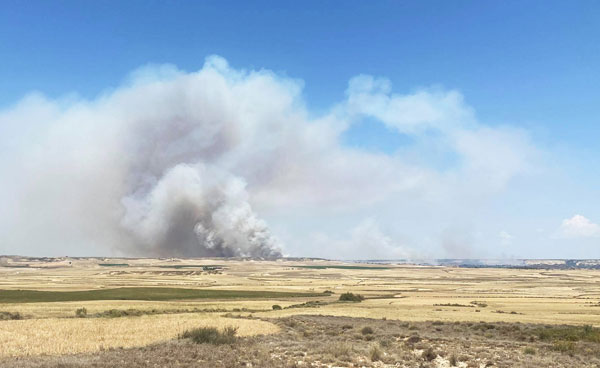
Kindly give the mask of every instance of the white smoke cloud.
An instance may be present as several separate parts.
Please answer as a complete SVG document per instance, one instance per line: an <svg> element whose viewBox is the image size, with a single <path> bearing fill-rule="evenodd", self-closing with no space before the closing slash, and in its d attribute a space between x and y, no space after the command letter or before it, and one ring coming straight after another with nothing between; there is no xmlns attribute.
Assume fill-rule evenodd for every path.
<svg viewBox="0 0 600 368"><path fill-rule="evenodd" d="M571 218L565 219L562 222L558 232L560 237L571 238L587 238L600 237L600 225L594 223L587 218L581 215L577 214Z"/></svg>
<svg viewBox="0 0 600 368"><path fill-rule="evenodd" d="M110 251L131 254L170 256L239 255L274 257L282 251L303 256L303 245L287 246L292 238L301 238L307 234L300 223L329 224L338 212L365 219L365 212L383 204L395 208L387 226L391 226L393 216L415 217L402 209L426 205L437 209L458 202L463 206L473 197L501 191L513 177L529 172L536 152L525 132L506 127L488 127L478 122L458 91L422 90L406 95L392 94L389 81L364 75L350 80L346 99L333 107L329 113L312 118L301 97L301 81L285 78L268 71L234 70L221 57L209 57L201 70L189 74L170 66L146 67L134 72L126 84L91 101L72 97L53 101L34 93L0 114L0 252L28 254L105 254ZM340 144L342 134L362 116L370 116L423 144L417 144L414 152L391 154L367 152ZM400 243L368 223L355 231L353 244L377 244L359 247L356 255L367 258L407 256ZM406 155L418 155L428 150L427 139L432 133L440 138L435 142L459 158L453 166L440 170L408 160ZM264 218L277 224L276 238ZM338 224L336 232L346 234L349 230Z"/></svg>
<svg viewBox="0 0 600 368"><path fill-rule="evenodd" d="M340 237L333 237L325 233L321 233L313 234L310 240L311 246L310 252L315 252L309 255L335 259L352 260L367 258L372 260L383 259L414 259L423 256L420 252L395 240L383 231L379 223L372 218L368 218L363 220L342 236Z"/></svg>
<svg viewBox="0 0 600 368"><path fill-rule="evenodd" d="M501 240L502 245L508 245L512 243L514 237L510 234L504 230L499 233L499 236Z"/></svg>

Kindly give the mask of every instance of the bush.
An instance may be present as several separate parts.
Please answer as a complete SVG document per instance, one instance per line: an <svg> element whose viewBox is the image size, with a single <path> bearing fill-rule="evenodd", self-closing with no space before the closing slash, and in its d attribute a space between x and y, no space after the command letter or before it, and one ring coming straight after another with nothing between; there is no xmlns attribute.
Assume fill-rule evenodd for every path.
<svg viewBox="0 0 600 368"><path fill-rule="evenodd" d="M600 330L589 325L583 326L569 326L551 327L543 329L539 329L536 331L540 340L545 341L569 341L573 342L578 341L583 341L600 343Z"/></svg>
<svg viewBox="0 0 600 368"><path fill-rule="evenodd" d="M351 354L353 349L352 348L349 344L345 343L338 342L338 343L333 344L329 347L328 351L334 356L337 358L349 358Z"/></svg>
<svg viewBox="0 0 600 368"><path fill-rule="evenodd" d="M273 305L272 308L272 310L282 310L282 307L279 305Z"/></svg>
<svg viewBox="0 0 600 368"><path fill-rule="evenodd" d="M457 359L455 355L452 355L449 359L449 363L451 367L453 367L457 366Z"/></svg>
<svg viewBox="0 0 600 368"><path fill-rule="evenodd" d="M381 360L382 356L383 355L381 350L375 345L370 349L369 355L372 362L379 361Z"/></svg>
<svg viewBox="0 0 600 368"><path fill-rule="evenodd" d="M424 351L422 356L425 360L430 361L434 360L437 356L437 355L431 347L429 347Z"/></svg>
<svg viewBox="0 0 600 368"><path fill-rule="evenodd" d="M13 312L15 313L9 312L0 312L0 320L19 320L23 319L23 316L18 312Z"/></svg>
<svg viewBox="0 0 600 368"><path fill-rule="evenodd" d="M227 344L233 344L236 340L237 327L227 327L220 331L216 328L212 327L202 327L189 330L187 330L179 337L184 339L189 338L194 342L198 344L204 343L208 343L216 345Z"/></svg>
<svg viewBox="0 0 600 368"><path fill-rule="evenodd" d="M524 350L524 353L528 355L534 355L536 354L536 350L534 348L530 347L526 347Z"/></svg>
<svg viewBox="0 0 600 368"><path fill-rule="evenodd" d="M340 295L339 300L340 301L360 302L363 300L364 300L364 297L362 295L358 294L354 294L350 292L348 292Z"/></svg>
<svg viewBox="0 0 600 368"><path fill-rule="evenodd" d="M84 308L78 308L75 312L76 317L79 318L83 318L87 317L87 310L84 306Z"/></svg>
<svg viewBox="0 0 600 368"><path fill-rule="evenodd" d="M415 335L411 336L405 341L409 344L413 344L417 343L421 341L421 338L419 336Z"/></svg>
<svg viewBox="0 0 600 368"><path fill-rule="evenodd" d="M372 328L368 326L366 326L362 328L361 333L364 335L373 334L373 332L374 332Z"/></svg>
<svg viewBox="0 0 600 368"><path fill-rule="evenodd" d="M120 309L111 309L97 314L98 317L109 318L116 318L134 316L141 316L145 314L149 314L149 313L136 309L118 310Z"/></svg>

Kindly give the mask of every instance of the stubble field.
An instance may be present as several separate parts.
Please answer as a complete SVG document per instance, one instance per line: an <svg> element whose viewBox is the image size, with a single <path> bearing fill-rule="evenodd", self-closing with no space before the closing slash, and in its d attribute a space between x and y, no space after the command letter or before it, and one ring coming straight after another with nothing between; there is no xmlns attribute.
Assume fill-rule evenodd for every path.
<svg viewBox="0 0 600 368"><path fill-rule="evenodd" d="M310 315L362 318L393 323L454 325L507 323L537 331L535 326L568 325L579 326L600 324L600 274L593 270L546 270L486 269L352 264L314 260L290 260L270 261L206 259L5 259L0 267L0 320L0 362L7 367L45 357L58 356L62 359L73 354L104 354L106 350L138 348L155 344L171 344L186 330L200 326L237 327L239 336L255 341L261 336L285 336L286 325L282 322L295 318L306 319ZM372 360L365 348L353 348L363 365L384 364L385 359ZM350 292L366 297L361 303L339 302L339 294ZM544 342L543 337L530 338L530 344L543 344L532 349L553 351L554 341ZM348 366L356 363L335 359L329 363L321 356L318 364ZM455 335L457 341L482 331L467 329ZM444 366L449 357L428 362L434 366ZM424 349L413 348L413 355L423 354ZM578 347L565 352L567 359L576 351ZM383 352L392 354L393 348L382 346ZM527 346L520 344L516 349L522 354ZM374 342L365 339L364 346L370 347Z"/></svg>

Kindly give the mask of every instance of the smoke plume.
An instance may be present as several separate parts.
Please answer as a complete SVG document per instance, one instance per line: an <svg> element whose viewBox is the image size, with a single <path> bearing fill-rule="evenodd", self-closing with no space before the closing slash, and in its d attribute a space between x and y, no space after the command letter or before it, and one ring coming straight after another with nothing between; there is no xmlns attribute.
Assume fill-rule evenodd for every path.
<svg viewBox="0 0 600 368"><path fill-rule="evenodd" d="M238 256L279 257L283 251L297 255L325 255L335 258L354 257L402 257L412 254L416 238L419 245L432 226L475 217L478 203L502 189L510 179L529 170L533 149L526 132L506 126L490 127L478 123L473 112L457 91L421 90L405 95L392 93L390 82L384 79L361 75L350 80L345 99L319 115L312 114L302 99L302 82L263 70L248 71L232 69L223 58L210 57L199 71L187 73L170 66L148 67L136 71L125 83L91 100L68 96L53 101L34 92L0 114L0 252L36 255L103 255L109 253L149 256ZM392 153L366 149L344 143L344 135L363 119L376 119L393 133L408 136L412 142ZM326 242L310 242L317 234L325 234ZM452 155L452 162L438 159L438 155ZM394 237L384 233L379 227L393 229ZM364 221L377 213L377 222Z"/></svg>
<svg viewBox="0 0 600 368"><path fill-rule="evenodd" d="M218 57L196 74L186 75L170 69L148 72L140 71L131 85L92 102L66 103L66 109L35 95L21 102L20 106L2 117L4 133L13 135L14 140L2 142L14 159L3 162L4 187L7 201L14 205L6 216L12 227L1 235L4 242L58 244L89 248L94 245L99 249L109 245L125 254L152 256L226 256L281 257L280 243L250 206L245 180L231 172L245 157L236 157L236 148L250 140L244 126L255 122L257 105L266 102L250 98L241 82L224 77L226 67ZM22 129L11 122L25 120L30 129Z"/></svg>

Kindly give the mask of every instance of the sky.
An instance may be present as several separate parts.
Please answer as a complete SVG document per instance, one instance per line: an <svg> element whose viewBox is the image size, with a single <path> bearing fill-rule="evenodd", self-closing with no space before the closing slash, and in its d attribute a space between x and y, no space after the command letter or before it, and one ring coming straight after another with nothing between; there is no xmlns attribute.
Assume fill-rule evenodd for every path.
<svg viewBox="0 0 600 368"><path fill-rule="evenodd" d="M595 1L412 1L346 2L114 1L7 1L0 2L0 245L0 253L31 255L261 255L277 254L345 259L431 258L600 258L600 126L596 110L600 95L600 4Z"/></svg>

